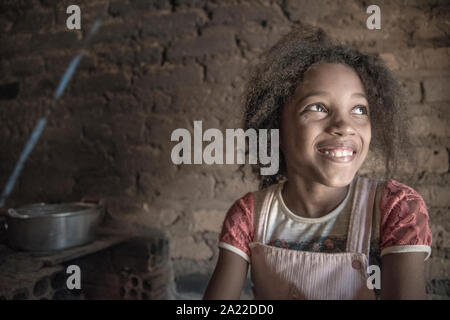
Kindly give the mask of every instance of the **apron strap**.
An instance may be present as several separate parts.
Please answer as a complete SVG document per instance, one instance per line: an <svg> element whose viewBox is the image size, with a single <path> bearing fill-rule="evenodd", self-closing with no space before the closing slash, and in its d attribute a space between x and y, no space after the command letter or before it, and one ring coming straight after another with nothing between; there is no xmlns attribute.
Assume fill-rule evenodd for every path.
<svg viewBox="0 0 450 320"><path fill-rule="evenodd" d="M372 219L374 208L376 191L378 182L377 181L362 177L358 177L354 191L353 202L348 231L346 250L348 252L354 252L363 253L367 256L369 255L371 235L372 231Z"/></svg>
<svg viewBox="0 0 450 320"><path fill-rule="evenodd" d="M271 204L274 197L277 189L281 185L277 184L269 187L265 189L259 191L253 192L254 200L254 215L253 213L254 221L254 233L255 237L254 242L259 242L265 244L266 233L267 225L267 217L269 213Z"/></svg>

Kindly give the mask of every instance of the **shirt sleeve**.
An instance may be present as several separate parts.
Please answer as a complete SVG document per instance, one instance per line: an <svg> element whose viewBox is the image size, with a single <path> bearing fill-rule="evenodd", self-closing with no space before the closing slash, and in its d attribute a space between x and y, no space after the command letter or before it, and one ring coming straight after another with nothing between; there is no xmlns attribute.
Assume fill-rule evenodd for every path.
<svg viewBox="0 0 450 320"><path fill-rule="evenodd" d="M250 252L249 243L253 241L253 221L254 201L252 193L247 193L245 196L237 200L228 211L223 224L219 239L219 247L225 249L229 250L237 254L250 263Z"/></svg>
<svg viewBox="0 0 450 320"><path fill-rule="evenodd" d="M428 224L429 216L425 203L421 196L413 189L394 180L388 180L382 195L380 206L381 212L380 235L380 242L381 256L394 253L411 252L424 252L427 254L425 260L429 259L431 252L432 234Z"/></svg>

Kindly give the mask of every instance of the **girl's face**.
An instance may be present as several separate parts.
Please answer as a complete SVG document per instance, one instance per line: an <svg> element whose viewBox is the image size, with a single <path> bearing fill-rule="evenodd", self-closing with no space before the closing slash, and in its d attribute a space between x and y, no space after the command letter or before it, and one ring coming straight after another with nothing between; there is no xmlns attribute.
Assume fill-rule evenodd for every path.
<svg viewBox="0 0 450 320"><path fill-rule="evenodd" d="M368 152L371 136L370 111L364 88L357 73L351 68L343 64L327 63L320 63L310 67L304 75L304 80L298 87L293 96L283 108L281 123L281 146L286 162L289 179L293 175L331 187L342 187L349 184L364 161Z"/></svg>

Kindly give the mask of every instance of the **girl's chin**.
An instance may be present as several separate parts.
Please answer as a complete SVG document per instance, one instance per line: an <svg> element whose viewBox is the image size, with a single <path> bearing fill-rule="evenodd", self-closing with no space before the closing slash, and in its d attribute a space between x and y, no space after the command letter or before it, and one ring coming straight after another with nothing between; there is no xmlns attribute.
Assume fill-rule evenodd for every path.
<svg viewBox="0 0 450 320"><path fill-rule="evenodd" d="M322 176L322 183L330 187L343 187L349 185L353 180L356 174L357 173L349 173L347 174L341 173L337 174L331 174L333 175L327 174Z"/></svg>
<svg viewBox="0 0 450 320"><path fill-rule="evenodd" d="M348 186L353 180L356 175L358 170L353 167L349 167L345 168L343 167L336 169L333 165L332 167L326 166L327 167L317 166L314 167L310 166L301 168L297 168L289 173L290 170L288 168L288 179L297 175L302 179L316 182L324 185L330 187L341 187Z"/></svg>

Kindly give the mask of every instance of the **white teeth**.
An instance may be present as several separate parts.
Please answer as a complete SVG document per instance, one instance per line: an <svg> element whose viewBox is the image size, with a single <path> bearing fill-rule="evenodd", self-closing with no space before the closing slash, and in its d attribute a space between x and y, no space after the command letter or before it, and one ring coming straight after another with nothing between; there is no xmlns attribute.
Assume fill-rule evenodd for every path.
<svg viewBox="0 0 450 320"><path fill-rule="evenodd" d="M345 150L341 151L340 150L335 152L325 150L323 153L327 155L329 155L333 157L341 157L352 156L354 152Z"/></svg>

